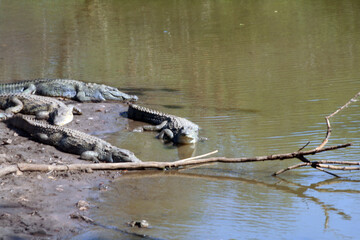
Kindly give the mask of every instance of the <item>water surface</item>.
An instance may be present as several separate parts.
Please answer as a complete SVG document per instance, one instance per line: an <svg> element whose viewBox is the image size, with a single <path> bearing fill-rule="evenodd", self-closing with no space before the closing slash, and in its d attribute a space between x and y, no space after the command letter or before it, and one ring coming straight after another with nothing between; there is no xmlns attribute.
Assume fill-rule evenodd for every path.
<svg viewBox="0 0 360 240"><path fill-rule="evenodd" d="M296 151L310 141L306 149L314 148L320 144L326 133L325 117L344 104L360 90L360 31L358 26L360 5L358 1L187 1L0 1L0 70L1 82L43 77L52 78L70 78L108 84L139 96L139 103L158 110L185 117L199 124L202 128L201 135L208 137L208 141L197 144L195 148L166 145L154 138L155 133L134 133L129 131L93 133L118 146L129 149L145 161L170 161L218 150L218 156L235 157L248 157ZM74 239L127 239L131 236L115 229L120 229L149 235L154 238L171 239L260 239L268 238L285 239L353 239L357 237L357 224L360 220L359 172L335 172L344 178L338 179L310 168L304 168L285 173L278 178L270 177L273 172L299 162L295 160L274 162L235 164L217 164L180 172L154 172L128 173L117 179L100 198L92 201L100 207L91 212L91 216L102 225L114 228L95 227L90 232L79 235ZM333 130L328 146L352 141L353 147L310 156L311 160L336 160L359 161L359 103L355 103L331 119ZM128 229L125 222L145 218L152 225L151 229ZM131 128L137 125L123 117Z"/></svg>

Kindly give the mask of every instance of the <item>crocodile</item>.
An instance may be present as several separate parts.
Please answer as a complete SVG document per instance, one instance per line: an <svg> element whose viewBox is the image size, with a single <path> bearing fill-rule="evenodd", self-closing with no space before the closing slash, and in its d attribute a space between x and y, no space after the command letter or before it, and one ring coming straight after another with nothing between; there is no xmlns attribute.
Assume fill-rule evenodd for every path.
<svg viewBox="0 0 360 240"><path fill-rule="evenodd" d="M107 162L142 162L134 154L134 153L128 150L119 148L99 138L80 131L61 126L57 126L51 125L43 121L37 120L32 117L19 114L7 119L8 124L26 132L35 140L45 144L54 146L61 151L80 155L80 159L93 161L96 162L102 161Z"/></svg>
<svg viewBox="0 0 360 240"><path fill-rule="evenodd" d="M81 110L76 107L72 105L66 105L62 102L54 98L47 97L35 95L27 94L19 93L21 94L0 94L0 108L5 110L5 113L0 113L0 119L5 119L11 117L16 113L19 113L35 115L37 119L47 119L51 123L55 125L65 125L73 120L73 114L81 114Z"/></svg>
<svg viewBox="0 0 360 240"><path fill-rule="evenodd" d="M157 131L161 132L156 136L160 139L164 140L166 143L171 141L176 144L192 144L204 138L199 138L198 134L199 132L199 126L196 124L184 118L164 113L134 104L129 104L128 113L127 112L128 118L135 120L149 123L154 125L148 125L134 129L134 131Z"/></svg>
<svg viewBox="0 0 360 240"><path fill-rule="evenodd" d="M103 101L107 100L130 101L137 101L138 97L134 95L129 95L120 91L116 88L102 84L92 83L86 83L78 80L66 79L48 79L42 78L40 79L28 80L12 83L4 83L0 84L0 94L9 93L21 93L43 95L43 96L60 97L69 98L78 101L82 102L87 101Z"/></svg>

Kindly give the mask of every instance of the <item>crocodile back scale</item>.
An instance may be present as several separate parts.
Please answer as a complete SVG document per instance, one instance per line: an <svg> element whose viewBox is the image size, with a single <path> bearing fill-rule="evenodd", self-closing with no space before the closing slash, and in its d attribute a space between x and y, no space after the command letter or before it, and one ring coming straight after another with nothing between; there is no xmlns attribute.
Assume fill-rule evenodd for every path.
<svg viewBox="0 0 360 240"><path fill-rule="evenodd" d="M80 131L60 126L54 126L27 116L19 114L8 119L9 124L28 133L33 138L37 141L54 146L62 151L79 155L81 159L90 160L96 162L100 161L111 162L141 162L131 151L119 148L99 138Z"/></svg>

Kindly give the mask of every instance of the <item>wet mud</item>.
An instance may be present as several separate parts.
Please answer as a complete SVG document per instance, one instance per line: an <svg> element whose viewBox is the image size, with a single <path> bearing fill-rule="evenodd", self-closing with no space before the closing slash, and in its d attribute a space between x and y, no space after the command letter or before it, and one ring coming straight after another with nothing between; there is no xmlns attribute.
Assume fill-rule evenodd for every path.
<svg viewBox="0 0 360 240"><path fill-rule="evenodd" d="M84 208L79 207L78 203L89 198L96 199L102 191L106 191L106 186L113 179L121 175L122 171L95 171L90 173L78 171L57 172L20 172L3 176L0 183L0 239L65 239L84 231L90 224L75 218L70 217L75 214L87 215L87 209L95 206L91 206ZM51 146L32 141L25 133L8 127L4 122L0 122L0 161L1 167L18 163L57 164L83 163L87 162L78 158L79 156L62 152ZM119 103L79 103L69 102L82 109L83 114L74 116L74 120L66 126L92 134L90 133L103 131L105 127L114 131L127 131L128 120L119 114L127 110L127 105Z"/></svg>

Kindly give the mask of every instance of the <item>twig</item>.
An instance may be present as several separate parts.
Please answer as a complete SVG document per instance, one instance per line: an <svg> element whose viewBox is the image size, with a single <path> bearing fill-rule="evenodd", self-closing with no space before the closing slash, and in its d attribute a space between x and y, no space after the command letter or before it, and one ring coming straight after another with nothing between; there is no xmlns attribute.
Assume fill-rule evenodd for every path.
<svg viewBox="0 0 360 240"><path fill-rule="evenodd" d="M331 134L332 129L331 128L330 121L329 119L338 113L345 108L346 108L352 103L358 101L359 95L360 97L360 92L358 93L344 105L331 114L326 117L325 118L327 126L327 132L324 140L323 141L316 149L320 149L324 147L327 143Z"/></svg>
<svg viewBox="0 0 360 240"><path fill-rule="evenodd" d="M299 151L303 150L305 147L309 145L310 141L308 141L305 145L298 150Z"/></svg>
<svg viewBox="0 0 360 240"><path fill-rule="evenodd" d="M327 171L320 167L316 164L311 164L310 166L318 170L322 171L335 177L339 178L341 177L333 173ZM305 163L312 163L309 160L302 155L303 156L299 156L298 159L299 159Z"/></svg>
<svg viewBox="0 0 360 240"><path fill-rule="evenodd" d="M309 166L318 166L322 168L325 168L333 170L345 170L349 171L354 170L360 170L360 167L350 167L338 166L328 165L331 164L335 164L354 165L360 165L360 162L356 162L336 161L331 161L323 160L321 161L305 162L294 165L280 170L273 174L273 176L279 175L280 174L289 170L295 169L300 167ZM330 163L328 164L322 164L324 163Z"/></svg>
<svg viewBox="0 0 360 240"><path fill-rule="evenodd" d="M305 163L298 164L278 171L273 174L274 175L278 175L286 171L305 166L310 166L319 170L327 173L336 177L340 177L339 176L333 173L327 171L322 168L325 168L335 170L359 170L355 167L338 167L330 165L319 164L319 162L311 162L302 155L296 157ZM346 108L352 103L358 101L359 95L360 97L360 92L359 92L345 104L341 107L337 109L337 110L326 117L325 118L327 126L327 130L326 135L323 141L322 142L315 150L319 150L324 149L324 147L328 142L331 134L332 128L331 130L330 118L334 116L341 111ZM306 145L303 147L299 149L303 149ZM340 164L346 164L344 163L337 163ZM359 164L354 164L357 165Z"/></svg>
<svg viewBox="0 0 360 240"><path fill-rule="evenodd" d="M182 159L177 161L178 163L181 162L185 162L189 160L193 160L202 158L207 156L212 155L218 152L218 150L214 150L216 151L211 152L201 155L200 155L193 157Z"/></svg>

